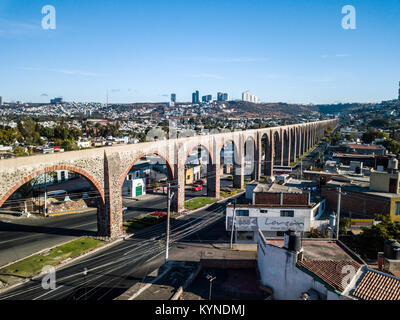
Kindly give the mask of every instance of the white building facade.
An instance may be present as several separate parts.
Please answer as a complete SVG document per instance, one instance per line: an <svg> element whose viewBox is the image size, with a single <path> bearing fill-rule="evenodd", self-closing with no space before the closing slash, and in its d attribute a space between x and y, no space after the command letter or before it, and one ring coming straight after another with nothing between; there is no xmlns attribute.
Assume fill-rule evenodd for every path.
<svg viewBox="0 0 400 320"><path fill-rule="evenodd" d="M250 102L254 103L258 103L258 97L254 95L249 91L248 90L242 93L242 101Z"/></svg>
<svg viewBox="0 0 400 320"><path fill-rule="evenodd" d="M320 202L307 205L295 205L291 206L269 205L237 205L235 210L233 205L227 206L226 213L226 231L231 231L233 218L235 214L234 224L235 238L235 242L240 243L255 243L257 234L259 228L266 237L281 237L286 230L291 229L298 232L310 232L311 228L322 228L321 220L318 220L319 216L325 211L325 201ZM323 221L327 224L329 221Z"/></svg>

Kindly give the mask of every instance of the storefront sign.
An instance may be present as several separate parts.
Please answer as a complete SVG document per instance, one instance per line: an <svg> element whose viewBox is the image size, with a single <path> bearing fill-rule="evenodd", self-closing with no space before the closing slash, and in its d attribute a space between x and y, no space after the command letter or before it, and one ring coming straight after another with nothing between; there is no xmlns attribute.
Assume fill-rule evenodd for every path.
<svg viewBox="0 0 400 320"><path fill-rule="evenodd" d="M296 218L292 217L273 217L269 218L265 217L236 217L234 229L238 231L256 231L259 229L263 231L285 231L289 229L292 229L296 231L308 231L303 217ZM227 222L227 230L231 230L232 221L232 217L228 217Z"/></svg>

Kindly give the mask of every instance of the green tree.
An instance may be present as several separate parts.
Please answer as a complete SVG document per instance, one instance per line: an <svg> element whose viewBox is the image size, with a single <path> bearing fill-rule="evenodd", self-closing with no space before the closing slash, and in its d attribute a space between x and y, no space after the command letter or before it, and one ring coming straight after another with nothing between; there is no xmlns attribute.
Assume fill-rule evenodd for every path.
<svg viewBox="0 0 400 320"><path fill-rule="evenodd" d="M384 249L384 242L389 239L393 239L400 240L400 222L396 221L392 221L389 215L377 215L375 220L382 221L378 224L374 225L370 227L366 227L362 228L362 232L359 234L346 239L346 243L364 258L372 259L376 259L378 252L382 252Z"/></svg>
<svg viewBox="0 0 400 320"><path fill-rule="evenodd" d="M13 153L14 153L16 157L28 156L29 155L25 150L23 147L19 146L15 146L13 149Z"/></svg>

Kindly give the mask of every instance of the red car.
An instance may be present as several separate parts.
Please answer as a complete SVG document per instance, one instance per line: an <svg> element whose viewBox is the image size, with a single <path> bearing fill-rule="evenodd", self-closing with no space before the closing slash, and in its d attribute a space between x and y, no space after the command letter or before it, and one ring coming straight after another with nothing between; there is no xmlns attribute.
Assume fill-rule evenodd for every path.
<svg viewBox="0 0 400 320"><path fill-rule="evenodd" d="M200 185L205 185L206 184L206 180L205 179L201 179L199 180L198 180L194 183Z"/></svg>
<svg viewBox="0 0 400 320"><path fill-rule="evenodd" d="M199 184L195 184L191 189L193 191L202 191L203 187L203 186Z"/></svg>

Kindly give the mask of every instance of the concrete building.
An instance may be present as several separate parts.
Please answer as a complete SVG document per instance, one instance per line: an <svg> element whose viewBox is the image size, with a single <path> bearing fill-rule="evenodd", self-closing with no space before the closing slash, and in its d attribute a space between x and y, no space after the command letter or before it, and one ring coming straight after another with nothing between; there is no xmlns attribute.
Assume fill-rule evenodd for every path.
<svg viewBox="0 0 400 320"><path fill-rule="evenodd" d="M326 201L326 206L328 211L337 211L338 195L338 188L340 187L343 193L341 196L341 217L344 217L352 219L375 219L377 214L389 215L393 221L400 221L400 194L396 193L380 192L371 190L369 181L358 181L343 177L331 177L333 178L321 187L321 195Z"/></svg>
<svg viewBox="0 0 400 320"><path fill-rule="evenodd" d="M390 159L387 171L378 171L372 170L369 176L357 175L339 175L331 176L321 188L321 196L327 200L327 209L331 211L337 211L338 195L338 188L340 187L343 193L341 197L341 216L353 219L374 219L377 214L389 215L393 221L400 221L400 190L399 188L400 174L397 169L399 164L396 159Z"/></svg>
<svg viewBox="0 0 400 320"><path fill-rule="evenodd" d="M188 164L186 165L185 174L185 183L186 185L190 185L194 183L197 180L201 179L201 167L200 165L192 164Z"/></svg>
<svg viewBox="0 0 400 320"><path fill-rule="evenodd" d="M399 80L399 84L398 95L398 99L400 103L400 82Z"/></svg>
<svg viewBox="0 0 400 320"><path fill-rule="evenodd" d="M228 93L226 93L218 92L217 95L217 101L227 101L228 99Z"/></svg>
<svg viewBox="0 0 400 320"><path fill-rule="evenodd" d="M299 235L286 235L284 240L267 240L261 231L257 233L257 262L261 285L271 294L273 300L400 300L400 278L371 268L353 252L339 241L323 240L299 239Z"/></svg>
<svg viewBox="0 0 400 320"><path fill-rule="evenodd" d="M348 143L350 144L340 144L339 146L335 147L334 148L336 153L348 154L367 155L381 155L381 156L386 154L386 150L384 146L380 145L358 144L352 143Z"/></svg>
<svg viewBox="0 0 400 320"><path fill-rule="evenodd" d="M200 102L199 92L197 89L196 91L192 93L192 104L199 104Z"/></svg>
<svg viewBox="0 0 400 320"><path fill-rule="evenodd" d="M146 188L149 183L150 165L150 161L140 161L134 165L129 172L126 177L123 183L122 188L122 196L132 198L142 195L146 194Z"/></svg>
<svg viewBox="0 0 400 320"><path fill-rule="evenodd" d="M202 102L211 102L212 100L212 95L204 95L206 96L202 96Z"/></svg>
<svg viewBox="0 0 400 320"><path fill-rule="evenodd" d="M252 191L247 193L246 196L253 199L251 204L228 205L226 209L226 231L232 231L232 222L234 220L235 242L242 243L254 243L259 228L266 237L276 237L283 236L283 232L287 231L290 228L300 232L307 233L313 228L321 229L328 227L329 221L326 219L320 219L323 215L325 211L325 200L316 202L312 202L310 193L294 187L289 187L276 184L258 184Z"/></svg>
<svg viewBox="0 0 400 320"><path fill-rule="evenodd" d="M258 99L257 96L253 95L250 91L246 91L242 93L242 101L250 102L254 103L258 103Z"/></svg>
<svg viewBox="0 0 400 320"><path fill-rule="evenodd" d="M370 190L375 191L382 192L393 193L400 194L399 186L400 178L400 173L398 170L398 163L397 159L390 159L388 167L386 171L372 171L370 178Z"/></svg>
<svg viewBox="0 0 400 320"><path fill-rule="evenodd" d="M4 97L0 96L0 106L4 105L3 104L3 98Z"/></svg>
<svg viewBox="0 0 400 320"><path fill-rule="evenodd" d="M146 194L146 178L128 179L128 176L127 178L124 182L122 188L122 195L123 197L134 198Z"/></svg>
<svg viewBox="0 0 400 320"><path fill-rule="evenodd" d="M61 97L57 98L55 98L50 100L50 103L53 104L62 104L63 102L63 98Z"/></svg>

